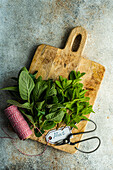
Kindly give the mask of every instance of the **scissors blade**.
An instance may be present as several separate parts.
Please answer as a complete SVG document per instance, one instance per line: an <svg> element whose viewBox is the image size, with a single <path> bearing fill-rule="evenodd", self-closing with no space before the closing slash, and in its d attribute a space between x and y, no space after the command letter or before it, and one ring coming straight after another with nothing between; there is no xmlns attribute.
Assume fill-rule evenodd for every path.
<svg viewBox="0 0 113 170"><path fill-rule="evenodd" d="M64 141L65 140L59 140L54 143L56 146L57 146L65 144Z"/></svg>

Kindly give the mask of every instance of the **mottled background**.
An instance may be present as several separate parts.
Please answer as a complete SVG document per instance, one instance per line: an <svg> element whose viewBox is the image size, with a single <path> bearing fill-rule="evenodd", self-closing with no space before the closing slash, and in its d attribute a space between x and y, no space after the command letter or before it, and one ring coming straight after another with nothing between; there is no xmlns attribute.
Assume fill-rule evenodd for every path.
<svg viewBox="0 0 113 170"><path fill-rule="evenodd" d="M92 134L97 135L101 138L102 143L100 148L95 153L89 154L83 154L79 152L73 155L48 147L45 153L43 156L37 157L28 157L21 154L14 147L9 139L0 139L0 170L43 170L47 169L64 170L85 170L83 169L92 170L113 170L113 0L0 0L0 66L0 86L3 87L11 84L10 77L16 76L21 67L26 66L29 68L30 63L36 49L39 44L48 44L60 48L64 48L66 40L72 28L81 25L88 31L88 37L86 47L83 54L84 56L105 66L106 70L105 75L98 94L94 107L95 114L91 114L91 118L98 124L98 130ZM39 153L44 150L44 145L36 142L28 140L23 142L18 140L17 145L18 147L28 153L35 154ZM7 126L7 120L4 114L3 109L7 106L6 101L10 97L8 92L1 92L0 97L0 104L1 108L0 111L0 126ZM85 146L81 145L81 149L92 147L91 143ZM5 135L0 128L0 136ZM12 136L16 136L14 133L7 130Z"/></svg>

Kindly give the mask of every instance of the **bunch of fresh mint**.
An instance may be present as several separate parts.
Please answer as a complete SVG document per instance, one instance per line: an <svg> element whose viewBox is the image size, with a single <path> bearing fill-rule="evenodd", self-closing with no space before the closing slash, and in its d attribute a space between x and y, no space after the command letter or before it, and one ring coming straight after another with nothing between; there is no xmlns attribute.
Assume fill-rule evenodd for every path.
<svg viewBox="0 0 113 170"><path fill-rule="evenodd" d="M94 112L91 105L89 103L89 97L85 97L86 90L83 89L83 84L79 82L82 80L80 78L86 73L75 72L77 71L71 71L69 75L69 79L67 79L61 76L59 76L59 80L54 81L51 79L46 80L42 80L42 78L40 75L37 79L35 78L36 74L30 74L24 66L19 73L18 78L12 78L17 82L16 86L3 88L2 90L6 90L13 91L10 93L12 93L16 100L8 100L7 102L14 105L18 107L21 112L26 118L29 124L29 126L34 128L35 135L38 137L42 135L38 132L36 127L38 127L42 133L56 126L58 128L61 123L65 123L65 125L72 127L77 128L75 124L76 123L80 123L81 119L85 119L89 120L84 116L92 112Z"/></svg>

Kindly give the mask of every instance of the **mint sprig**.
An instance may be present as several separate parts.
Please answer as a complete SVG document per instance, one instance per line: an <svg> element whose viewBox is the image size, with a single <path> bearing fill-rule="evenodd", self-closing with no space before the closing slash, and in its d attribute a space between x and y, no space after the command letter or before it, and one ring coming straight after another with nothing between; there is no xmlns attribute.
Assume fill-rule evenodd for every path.
<svg viewBox="0 0 113 170"><path fill-rule="evenodd" d="M92 112L94 112L91 105L89 104L89 100L90 98L85 96L87 90L83 89L83 84L79 82L81 81L81 77L86 73L75 72L77 71L71 71L69 75L69 79L59 76L59 80L53 81L55 80L50 79L46 80L42 80L42 78L40 75L37 79L35 78L36 74L32 74L28 72L28 71L24 66L20 71L18 77L19 78L13 78L17 83L17 85L13 87L7 87L0 90L10 90L15 97L15 100L8 100L7 102L10 104L16 105L20 110L21 112L26 118L28 122L34 129L35 135L38 137L42 135L37 131L36 127L38 127L42 133L56 126L56 124L58 128L60 123L65 123L65 125L76 128L78 127L74 123L78 123L82 120L80 119L84 119L88 120L88 118L84 116Z"/></svg>

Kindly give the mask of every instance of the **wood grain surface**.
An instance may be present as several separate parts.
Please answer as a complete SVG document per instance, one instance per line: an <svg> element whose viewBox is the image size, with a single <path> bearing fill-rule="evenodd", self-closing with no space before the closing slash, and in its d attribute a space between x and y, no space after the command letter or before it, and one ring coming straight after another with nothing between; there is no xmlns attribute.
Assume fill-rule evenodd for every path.
<svg viewBox="0 0 113 170"><path fill-rule="evenodd" d="M86 89L89 91L85 94L90 98L90 104L93 105L95 100L102 80L104 75L105 70L104 66L101 65L95 62L83 57L82 54L85 44L87 36L86 30L81 27L77 27L72 30L70 35L67 41L65 48L63 49L56 48L48 45L40 45L37 49L32 61L29 71L31 73L35 73L33 72L38 71L36 77L40 76L40 75L45 79L51 78L55 80L58 79L59 75L61 75L64 77L68 78L69 73L73 70L87 73L83 76L82 80L83 86L84 84L84 89ZM79 147L79 143L74 146L68 144L59 146L56 146L52 144L47 144L55 148L72 154L76 152L75 147ZM83 121L85 122L81 122L76 126L78 126L78 130L73 128L72 132L74 133L84 131L87 123L87 121ZM38 141L44 144L46 144L45 137L41 137L37 138L33 133L30 137L30 139ZM73 143L74 142L82 139L82 135L77 135L72 138ZM45 135L49 132L47 130L44 135ZM79 43L77 43L78 41L79 39ZM89 115L86 116L89 117Z"/></svg>

